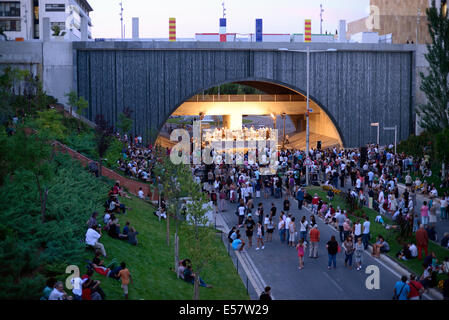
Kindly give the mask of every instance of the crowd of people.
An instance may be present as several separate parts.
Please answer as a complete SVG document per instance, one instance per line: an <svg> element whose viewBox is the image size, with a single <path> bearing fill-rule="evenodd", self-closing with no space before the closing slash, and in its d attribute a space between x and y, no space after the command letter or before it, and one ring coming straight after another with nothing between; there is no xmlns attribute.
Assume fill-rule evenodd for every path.
<svg viewBox="0 0 449 320"><path fill-rule="evenodd" d="M263 250L270 241L276 228L281 242L296 249L298 257L298 269L304 268L304 257L309 250L309 258L317 258L320 233L315 219L319 217L339 230L339 241L333 236L326 244L328 255L328 268L336 267L336 255L343 250L345 266L351 268L354 260L356 269L361 271L363 251L367 250L370 240L370 223L383 223L383 217L389 217L408 234L416 233L416 243L408 243L397 255L401 259L414 259L415 247L418 252L417 259L421 259L422 250L427 260L427 240L438 240L435 228L437 221L436 208L440 206L439 219L447 219L449 197L447 193L439 194L435 185L411 177L420 172L424 177L432 175L428 158L417 159L403 154L395 154L389 149L382 149L375 145L368 145L366 149L343 149L311 150L308 155L302 150L288 150L272 151L267 147L259 151L267 158L277 151L278 169L274 175L263 175L263 166L248 159L248 151L243 156L243 164L237 164L237 155L232 156L232 165L224 162L229 159L225 153L210 151L213 157L221 155L222 162L209 165L191 165L192 175L209 197L217 213L235 205L236 223L227 236L234 250L252 249L254 240L255 250ZM125 136L122 157L117 160L117 168L129 177L156 184L157 178L152 169L157 158L152 146L144 147L140 136L134 138ZM114 211L108 214L105 224L109 235L118 239L134 239L135 229L126 224L122 233L115 214L119 212L124 213L129 209L118 201L117 190L111 190L108 209ZM344 193L360 206L366 206L378 211L379 215L375 222L366 217L352 223L346 211L334 208L330 202L336 193ZM307 157L312 161L309 172L310 184L327 186L329 191L325 200L315 195L308 194L304 188ZM297 199L299 211L305 203L313 211L309 220L305 215L297 222L291 212L291 198ZM374 243L372 255L377 258L382 253L390 251L390 246L380 234ZM284 199L282 210L278 210L274 204L266 214L260 199L269 199ZM159 218L166 218L166 208L163 200L156 214ZM416 198L419 193L429 197L418 210ZM104 248L98 240L90 243L106 257ZM449 233L440 240L443 246L448 247ZM183 260L185 265L181 264L182 272L188 270L189 260ZM443 263L431 270L446 272ZM143 199L145 195L139 191L139 197ZM405 189L400 186L400 182L405 182ZM440 187L446 187L443 180ZM239 231L244 228L244 236ZM193 278L187 275L188 282Z"/></svg>
<svg viewBox="0 0 449 320"><path fill-rule="evenodd" d="M126 215L127 210L132 210L118 200L119 196L129 197L120 186L118 181L108 193L108 199L104 205L105 210L102 220L98 221L98 212L94 211L86 223L86 232L84 241L86 249L95 251L92 260L87 260L87 265L86 272L80 277L74 277L71 281L73 287L71 295L64 291L63 283L52 278L47 281L47 285L43 291L42 300L102 300L106 299L106 295L100 285L101 281L92 279L94 273L120 281L125 299L128 299L128 285L133 282L131 274L125 262L118 263L115 258L111 259L109 263L104 262L108 258L105 247L100 241L104 230L111 238L126 241L132 245L138 245L137 237L138 233L134 227L127 220L122 230L119 223L119 215ZM103 227L100 222L104 223Z"/></svg>

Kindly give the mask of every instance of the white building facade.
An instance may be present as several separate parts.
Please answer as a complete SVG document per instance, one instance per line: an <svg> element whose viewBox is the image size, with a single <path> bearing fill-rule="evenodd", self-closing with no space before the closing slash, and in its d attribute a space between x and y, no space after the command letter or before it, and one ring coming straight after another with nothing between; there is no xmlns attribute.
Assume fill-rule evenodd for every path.
<svg viewBox="0 0 449 320"><path fill-rule="evenodd" d="M57 24L61 31L59 38L72 41L79 41L83 38L81 32L83 23L87 23L87 39L91 39L91 30L92 25L89 13L93 10L86 0L22 0L18 1L0 0L0 26L9 40L15 40L19 41L26 40L42 40L43 30L43 18L49 18L51 29ZM54 38L54 33L52 30L49 37Z"/></svg>

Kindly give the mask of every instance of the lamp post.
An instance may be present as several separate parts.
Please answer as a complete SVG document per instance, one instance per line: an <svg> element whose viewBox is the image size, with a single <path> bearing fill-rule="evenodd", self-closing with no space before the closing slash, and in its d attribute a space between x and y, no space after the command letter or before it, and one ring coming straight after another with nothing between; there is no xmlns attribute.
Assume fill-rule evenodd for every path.
<svg viewBox="0 0 449 320"><path fill-rule="evenodd" d="M375 123L371 123L370 126L373 127L377 127L377 144L379 147L379 131L380 125L379 127L379 122Z"/></svg>
<svg viewBox="0 0 449 320"><path fill-rule="evenodd" d="M397 125L393 126L395 127L384 127L384 130L394 130L394 136L395 134L394 143L394 152L396 155L397 151Z"/></svg>
<svg viewBox="0 0 449 320"><path fill-rule="evenodd" d="M286 148L285 147L285 125L286 113L284 113L286 112L282 113L282 115L281 115L283 119L283 134L282 149Z"/></svg>
<svg viewBox="0 0 449 320"><path fill-rule="evenodd" d="M306 77L307 82L306 89L307 102L306 121L306 161L309 156L309 140L310 136L309 117L310 110L309 106L310 102L309 95L310 71L310 53L331 52L335 52L338 50L334 48L330 48L326 50L310 50L310 46L305 50L290 50L287 48L278 48L279 51L304 52L308 53L307 54L306 69L307 79ZM309 165L306 165L306 185L309 186Z"/></svg>

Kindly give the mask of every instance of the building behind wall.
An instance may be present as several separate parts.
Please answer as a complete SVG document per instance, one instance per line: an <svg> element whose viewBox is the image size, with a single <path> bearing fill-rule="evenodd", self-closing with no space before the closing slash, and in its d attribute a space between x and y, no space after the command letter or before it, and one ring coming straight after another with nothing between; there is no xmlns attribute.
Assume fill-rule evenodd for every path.
<svg viewBox="0 0 449 320"><path fill-rule="evenodd" d="M401 44L408 43L430 43L431 39L428 30L426 13L426 9L431 5L431 0L370 0L371 12L371 16L348 23L348 36L364 32L377 32L380 36L392 34L392 43ZM436 6L447 13L447 0L436 0Z"/></svg>
<svg viewBox="0 0 449 320"><path fill-rule="evenodd" d="M42 40L43 28L43 18L50 18L50 28L58 24L61 31L65 31L64 40L78 41L81 40L81 25L83 16L87 20L88 28L88 38L91 39L91 30L92 23L89 14L93 10L86 0L30 0L12 1L0 0L0 27L4 30L7 37L12 40L30 40L37 39Z"/></svg>

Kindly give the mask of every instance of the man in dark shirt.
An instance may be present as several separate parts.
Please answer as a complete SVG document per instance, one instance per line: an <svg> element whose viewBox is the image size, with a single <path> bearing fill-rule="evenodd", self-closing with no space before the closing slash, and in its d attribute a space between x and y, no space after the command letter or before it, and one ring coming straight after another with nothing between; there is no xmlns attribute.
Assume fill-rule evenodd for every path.
<svg viewBox="0 0 449 320"><path fill-rule="evenodd" d="M262 292L260 296L260 300L272 300L271 295L271 287L267 286L267 288L266 286L264 292Z"/></svg>
<svg viewBox="0 0 449 320"><path fill-rule="evenodd" d="M290 209L290 201L288 200L288 196L287 194L283 203L284 212L288 213Z"/></svg>

